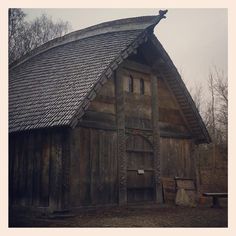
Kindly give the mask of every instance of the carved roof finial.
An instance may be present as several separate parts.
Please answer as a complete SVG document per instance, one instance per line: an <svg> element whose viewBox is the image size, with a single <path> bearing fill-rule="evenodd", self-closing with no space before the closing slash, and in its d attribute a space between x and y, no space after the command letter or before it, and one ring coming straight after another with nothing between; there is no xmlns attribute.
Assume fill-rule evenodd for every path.
<svg viewBox="0 0 236 236"><path fill-rule="evenodd" d="M154 18L153 24L148 28L154 30L155 27L161 20L166 18L165 14L169 11L167 10L159 10L159 15L156 15L155 20Z"/></svg>
<svg viewBox="0 0 236 236"><path fill-rule="evenodd" d="M169 11L167 10L159 10L159 14L162 18L166 18L165 14Z"/></svg>

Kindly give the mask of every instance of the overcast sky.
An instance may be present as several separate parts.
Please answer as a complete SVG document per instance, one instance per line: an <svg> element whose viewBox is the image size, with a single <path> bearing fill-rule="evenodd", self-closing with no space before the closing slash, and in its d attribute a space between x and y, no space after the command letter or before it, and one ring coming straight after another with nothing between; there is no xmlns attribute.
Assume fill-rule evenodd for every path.
<svg viewBox="0 0 236 236"><path fill-rule="evenodd" d="M203 86L207 86L207 80L210 69L214 66L227 73L227 44L228 40L227 21L227 9L195 9L188 9L168 9L167 18L161 21L155 28L154 33L162 44L176 66L188 86L193 86L200 82ZM27 20L31 20L43 13L52 16L52 19L56 21L60 19L70 22L73 31L97 24L107 21L130 17L148 15L157 15L160 9L120 9L114 8L112 9L23 9L26 14L27 12Z"/></svg>

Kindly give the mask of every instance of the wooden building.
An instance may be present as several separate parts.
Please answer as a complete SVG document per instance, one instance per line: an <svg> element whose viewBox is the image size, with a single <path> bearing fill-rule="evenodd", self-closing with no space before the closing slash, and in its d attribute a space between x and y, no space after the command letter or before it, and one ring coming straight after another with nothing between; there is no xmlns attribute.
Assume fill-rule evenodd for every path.
<svg viewBox="0 0 236 236"><path fill-rule="evenodd" d="M192 99L171 59L153 33L154 28L164 16L166 12L160 11L159 15L123 19L104 23L74 32L46 43L10 65L9 78L9 198L10 206L20 205L35 208L46 208L50 210L70 209L84 206L121 205L139 202L162 202L161 177L172 177L177 176L195 178L194 159L194 151L197 144L210 142L209 135Z"/></svg>

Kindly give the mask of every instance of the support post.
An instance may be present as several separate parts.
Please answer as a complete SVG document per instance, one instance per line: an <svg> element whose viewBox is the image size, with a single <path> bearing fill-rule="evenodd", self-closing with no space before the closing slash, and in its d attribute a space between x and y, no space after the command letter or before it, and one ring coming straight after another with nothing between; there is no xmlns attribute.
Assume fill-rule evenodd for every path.
<svg viewBox="0 0 236 236"><path fill-rule="evenodd" d="M126 159L125 128L125 123L124 102L124 97L123 82L122 69L118 68L116 72L115 82L116 86L116 105L117 121L116 119L117 127L117 148L118 164L118 168L119 190L119 195L118 197L119 205L123 205L127 204L127 168Z"/></svg>
<svg viewBox="0 0 236 236"><path fill-rule="evenodd" d="M154 177L156 202L159 203L163 203L163 197L161 181L161 170L160 151L160 137L159 118L158 99L158 90L157 77L153 74L151 74L151 88L152 100L151 98L152 104L152 120L153 136L153 140L154 160Z"/></svg>

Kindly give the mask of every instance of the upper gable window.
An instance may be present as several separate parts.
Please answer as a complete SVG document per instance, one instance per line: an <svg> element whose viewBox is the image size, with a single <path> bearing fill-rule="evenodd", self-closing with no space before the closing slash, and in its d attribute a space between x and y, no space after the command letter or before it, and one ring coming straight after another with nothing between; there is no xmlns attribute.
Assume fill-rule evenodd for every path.
<svg viewBox="0 0 236 236"><path fill-rule="evenodd" d="M140 79L140 94L143 95L144 95L145 92L144 81L143 79Z"/></svg>
<svg viewBox="0 0 236 236"><path fill-rule="evenodd" d="M133 87L134 83L133 78L130 74L128 82L128 91L131 93L133 93L134 85Z"/></svg>

